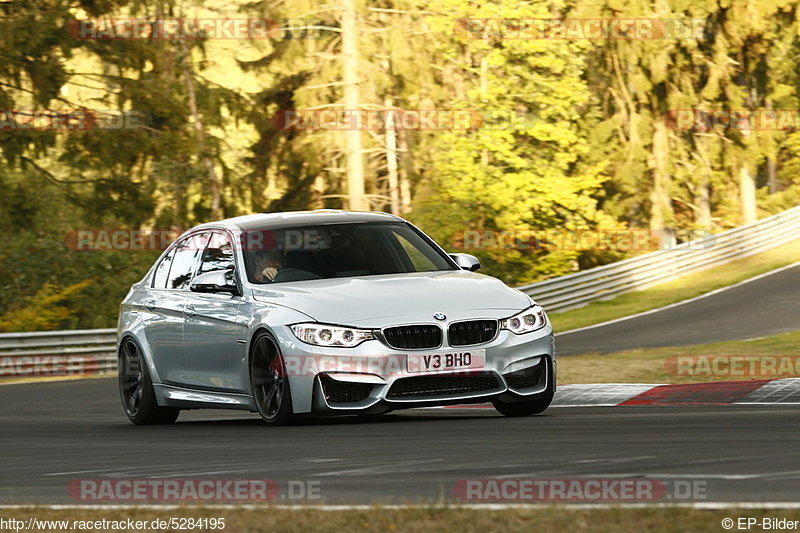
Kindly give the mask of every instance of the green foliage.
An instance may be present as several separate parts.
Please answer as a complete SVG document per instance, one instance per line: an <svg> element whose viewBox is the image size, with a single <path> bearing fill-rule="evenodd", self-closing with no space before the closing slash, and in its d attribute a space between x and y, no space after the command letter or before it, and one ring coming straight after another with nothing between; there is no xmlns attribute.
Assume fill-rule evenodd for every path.
<svg viewBox="0 0 800 533"><path fill-rule="evenodd" d="M476 110L488 119L484 126L471 131L443 132L435 140L428 191L416 202L412 218L441 239L447 240L447 233L474 230L520 231L553 228L584 229L612 223L598 208L596 196L607 177L602 171L604 165L588 157L590 147L583 128L582 116L590 101L590 92L584 79L587 43L521 39L495 40L459 39L460 34L451 34L451 38L440 43L443 61L455 66L448 76L459 79L469 87L462 98L450 100L450 107ZM580 254L576 251L496 250L474 250L490 272L514 283L560 274L575 268ZM438 14L430 23L442 31L459 16L475 19L523 19L546 18L551 9L564 10L565 5L555 6L550 2L531 3L517 7L490 5L466 7L459 2L435 1L428 8Z"/></svg>
<svg viewBox="0 0 800 533"><path fill-rule="evenodd" d="M12 307L0 316L0 332L31 331L40 331L58 329L67 325L70 317L77 312L66 304L74 295L92 283L93 279L87 279L79 283L62 288L46 283L27 301L18 307Z"/></svg>
<svg viewBox="0 0 800 533"><path fill-rule="evenodd" d="M746 190L738 180L743 168L754 177L760 214L774 213L800 202L800 135L795 131L718 129L706 132L668 128L670 109L800 109L798 14L796 3L783 0L761 2L572 0L484 3L461 0L353 0L358 11L360 100L362 109L466 109L481 118L471 128L445 131L362 131L367 191L373 210L391 210L391 179L399 180L400 212L454 251L463 231L619 229L629 227L724 229L741 223ZM207 220L253 212L347 206L343 131L285 131L272 118L283 109L338 109L342 102L341 2L219 0L0 0L0 109L134 111L144 118L144 127L117 130L59 131L0 131L0 223L5 239L0 254L0 315L4 328L109 327L129 286L143 275L158 252L78 252L66 247L65 235L81 228L183 228ZM581 17L698 20L709 30L698 38L593 40L472 38L459 20L577 18ZM262 18L314 27L262 39L139 39L85 40L67 31L75 18L181 17ZM601 250L475 249L487 272L512 283L524 283L619 259L626 254Z"/></svg>

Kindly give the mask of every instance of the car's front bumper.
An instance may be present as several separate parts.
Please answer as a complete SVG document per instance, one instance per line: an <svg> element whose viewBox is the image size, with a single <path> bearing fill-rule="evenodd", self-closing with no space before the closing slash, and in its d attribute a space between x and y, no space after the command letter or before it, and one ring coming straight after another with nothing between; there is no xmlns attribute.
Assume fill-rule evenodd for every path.
<svg viewBox="0 0 800 533"><path fill-rule="evenodd" d="M444 347L425 350L395 350L376 340L365 342L354 348L323 348L305 344L283 335L282 351L291 387L294 413L337 414L376 413L405 408L481 402L497 399L508 402L519 401L554 392L557 370L552 330L549 324L540 331L519 335L503 330L489 343L468 347ZM478 350L482 356L481 367L455 371L425 372L410 372L405 357L410 354L444 354Z"/></svg>

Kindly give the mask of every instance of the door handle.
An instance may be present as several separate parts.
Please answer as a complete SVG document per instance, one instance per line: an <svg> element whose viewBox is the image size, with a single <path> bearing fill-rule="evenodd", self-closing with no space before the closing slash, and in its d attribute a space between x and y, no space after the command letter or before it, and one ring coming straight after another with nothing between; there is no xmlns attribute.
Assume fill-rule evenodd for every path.
<svg viewBox="0 0 800 533"><path fill-rule="evenodd" d="M145 309L149 311L151 311L155 310L155 299L153 298L149 298L145 300L144 305Z"/></svg>
<svg viewBox="0 0 800 533"><path fill-rule="evenodd" d="M196 310L194 306L190 304L189 304L185 306L184 311L185 316L189 318L196 316Z"/></svg>

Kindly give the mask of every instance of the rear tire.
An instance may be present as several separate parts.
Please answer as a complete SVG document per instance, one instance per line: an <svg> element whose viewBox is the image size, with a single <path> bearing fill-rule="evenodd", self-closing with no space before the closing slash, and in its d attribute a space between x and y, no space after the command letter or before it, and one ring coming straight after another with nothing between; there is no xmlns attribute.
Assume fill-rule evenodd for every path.
<svg viewBox="0 0 800 533"><path fill-rule="evenodd" d="M289 425L296 420L292 406L290 385L282 356L275 340L269 333L262 331L255 337L250 358L250 373L251 389L256 406L261 417L267 425L274 426Z"/></svg>
<svg viewBox="0 0 800 533"><path fill-rule="evenodd" d="M178 418L180 410L176 408L158 406L149 372L136 343L128 337L122 344L118 360L119 368L119 376L118 380L122 404L126 414L131 422L136 425L171 424Z"/></svg>

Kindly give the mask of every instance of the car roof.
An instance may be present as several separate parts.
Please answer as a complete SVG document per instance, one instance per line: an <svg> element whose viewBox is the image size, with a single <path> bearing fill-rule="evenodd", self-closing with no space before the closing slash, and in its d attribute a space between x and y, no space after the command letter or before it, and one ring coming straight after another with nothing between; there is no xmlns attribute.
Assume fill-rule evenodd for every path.
<svg viewBox="0 0 800 533"><path fill-rule="evenodd" d="M401 221L404 219L391 214L382 212L360 212L326 209L322 210L251 214L203 224L196 226L192 231L209 227L225 227L230 229L247 231L309 225L345 223L355 223Z"/></svg>

